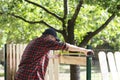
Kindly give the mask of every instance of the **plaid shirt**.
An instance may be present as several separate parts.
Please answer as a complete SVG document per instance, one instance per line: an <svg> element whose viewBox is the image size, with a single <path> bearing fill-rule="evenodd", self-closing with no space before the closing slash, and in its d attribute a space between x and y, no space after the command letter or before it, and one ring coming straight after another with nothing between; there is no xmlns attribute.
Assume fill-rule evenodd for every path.
<svg viewBox="0 0 120 80"><path fill-rule="evenodd" d="M49 61L48 52L51 50L67 50L68 48L65 43L61 43L56 41L48 40L45 39L45 36L43 36L38 38L37 38L31 41L28 45L24 51L23 55L22 56L21 62L20 63L19 68L16 74L15 79L16 80L44 80L44 78L47 66Z"/></svg>

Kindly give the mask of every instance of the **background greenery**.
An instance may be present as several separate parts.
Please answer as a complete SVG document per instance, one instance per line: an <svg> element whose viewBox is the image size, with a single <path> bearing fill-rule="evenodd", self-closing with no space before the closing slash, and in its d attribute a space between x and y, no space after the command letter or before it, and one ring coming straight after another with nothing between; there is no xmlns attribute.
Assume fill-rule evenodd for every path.
<svg viewBox="0 0 120 80"><path fill-rule="evenodd" d="M27 43L34 38L40 36L43 31L47 28L47 26L42 24L30 24L22 20L16 18L6 14L12 13L16 14L25 18L28 20L32 20L34 21L41 20L45 20L45 21L53 26L58 29L62 29L61 26L62 25L60 21L54 18L54 17L47 13L43 10L30 4L29 4L23 0L1 0L0 3L0 12L4 12L4 14L1 14L0 19L1 23L0 24L0 46L1 46L6 43ZM120 1L119 0L109 1L111 0L106 0L106 2L101 0L95 0L89 1L91 0L85 0L85 2L83 5L76 21L75 27L74 31L76 44L79 45L79 44L83 39L87 32L92 32L101 26L109 17L111 13L117 11L115 12L119 11L115 9L116 5L120 3ZM90 44L94 47L98 46L96 45L101 45L104 43L109 43L110 45L111 46L117 50L120 48L120 25L119 26L120 20L119 15L117 15L114 20L112 20L106 28L93 38L92 39L89 43ZM44 6L52 12L56 13L58 15L63 16L63 11L62 13L63 8L63 4L62 0L32 0ZM68 3L69 8L68 12L67 19L66 21L71 18L71 17L74 12L75 6L77 5L78 1L76 0L70 0ZM62 39L60 40L64 40L61 34L59 34L59 37ZM107 5L108 3L109 5L109 6Z"/></svg>

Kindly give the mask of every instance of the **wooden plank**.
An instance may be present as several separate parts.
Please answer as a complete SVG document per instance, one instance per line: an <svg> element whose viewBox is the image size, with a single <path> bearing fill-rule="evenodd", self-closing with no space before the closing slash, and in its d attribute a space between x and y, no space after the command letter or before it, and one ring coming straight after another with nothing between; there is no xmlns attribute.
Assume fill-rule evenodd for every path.
<svg viewBox="0 0 120 80"><path fill-rule="evenodd" d="M57 58L52 60L55 62L53 63L54 67L53 65L54 69L53 67L54 73L54 80L59 80L59 59Z"/></svg>
<svg viewBox="0 0 120 80"><path fill-rule="evenodd" d="M49 80L54 80L53 74L54 76L53 71L53 60L51 58L49 61L49 65L48 69L50 70L48 70L49 72L48 76L49 74Z"/></svg>
<svg viewBox="0 0 120 80"><path fill-rule="evenodd" d="M117 71L115 62L113 53L112 52L108 52L108 54L107 55L109 64L110 70L112 77L113 80L119 80L118 77L118 72Z"/></svg>
<svg viewBox="0 0 120 80"><path fill-rule="evenodd" d="M53 59L54 58L50 58L49 62L46 73L45 78L45 80L58 80L58 79L59 75L58 77L59 73L59 58ZM51 57L53 54L53 50L51 50L49 54Z"/></svg>
<svg viewBox="0 0 120 80"><path fill-rule="evenodd" d="M70 56L60 56L60 63L63 64L69 64L82 65L86 65L86 57L82 57Z"/></svg>
<svg viewBox="0 0 120 80"><path fill-rule="evenodd" d="M10 57L11 63L11 74L12 80L13 80L13 73L14 71L13 66L14 68L13 59L13 44L9 44L11 45L11 54L10 52L11 56L11 59Z"/></svg>
<svg viewBox="0 0 120 80"><path fill-rule="evenodd" d="M20 45L19 52L20 50L19 55L20 60L21 60L23 52L23 47L24 46Z"/></svg>
<svg viewBox="0 0 120 80"><path fill-rule="evenodd" d="M12 46L14 47L12 47L13 53L12 51L13 56L12 60L13 68L13 74L12 79L14 80L14 78L16 69L15 65L16 67L16 57L15 59L16 51L15 46L17 45L13 44Z"/></svg>
<svg viewBox="0 0 120 80"><path fill-rule="evenodd" d="M6 45L7 47L7 80L9 80L10 79L11 80L11 66L9 65L11 65L10 62L11 64L10 59L11 56L10 51L10 45Z"/></svg>
<svg viewBox="0 0 120 80"><path fill-rule="evenodd" d="M8 45L6 45L7 55L7 62L6 66L7 64L6 76L7 78L6 79L8 80L8 77L10 79L9 77L10 73L9 75L10 71L9 73L10 69L10 66L9 68L10 63L10 59L9 61L10 56L9 49Z"/></svg>
<svg viewBox="0 0 120 80"><path fill-rule="evenodd" d="M17 60L16 65L16 72L18 70L18 66L20 62L20 58L18 57L20 56L19 53L20 55L19 51L20 53L19 48L20 47L18 43L16 46L16 62Z"/></svg>
<svg viewBox="0 0 120 80"><path fill-rule="evenodd" d="M49 78L48 73L49 75L48 69L49 65L48 65L45 76L45 80L49 80Z"/></svg>
<svg viewBox="0 0 120 80"><path fill-rule="evenodd" d="M10 66L9 64L10 70L10 80L12 80L12 72L13 74L12 67L13 67L12 60L12 46L13 45L9 44L10 56L10 60L9 58L10 62ZM8 80L9 80L9 79L8 78Z"/></svg>
<svg viewBox="0 0 120 80"><path fill-rule="evenodd" d="M53 65L54 67L53 63L53 59L49 59L48 67L47 68L47 72L45 76L46 80L54 80L54 69ZM53 51L52 50L48 53L51 55L53 55Z"/></svg>
<svg viewBox="0 0 120 80"><path fill-rule="evenodd" d="M14 60L15 64L14 66L15 68L14 73L14 77L17 69L17 44L14 44L14 48L15 52L14 54L14 58L15 62Z"/></svg>
<svg viewBox="0 0 120 80"><path fill-rule="evenodd" d="M100 67L102 78L102 80L109 80L109 75L107 62L106 56L105 52L102 51L98 53L99 61Z"/></svg>
<svg viewBox="0 0 120 80"><path fill-rule="evenodd" d="M115 52L115 55L114 53L115 56L116 66L117 68L118 74L119 78L118 76L119 80L120 80L120 61L119 63L120 59L120 52Z"/></svg>

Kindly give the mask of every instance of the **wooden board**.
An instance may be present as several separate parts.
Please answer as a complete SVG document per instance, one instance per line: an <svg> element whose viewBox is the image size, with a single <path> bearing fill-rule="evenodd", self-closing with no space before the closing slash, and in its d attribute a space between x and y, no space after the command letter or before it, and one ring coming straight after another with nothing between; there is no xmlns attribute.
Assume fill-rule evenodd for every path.
<svg viewBox="0 0 120 80"><path fill-rule="evenodd" d="M112 77L113 80L120 80L118 78L118 74L115 61L114 56L112 52L108 52L108 54L107 55L109 64L110 70Z"/></svg>
<svg viewBox="0 0 120 80"><path fill-rule="evenodd" d="M68 64L81 65L86 65L86 57L82 57L72 56L60 56L60 63L63 64Z"/></svg>
<svg viewBox="0 0 120 80"><path fill-rule="evenodd" d="M109 75L107 62L106 56L105 52L101 51L103 52L99 52L98 54L100 67L102 78L102 80L109 80Z"/></svg>
<svg viewBox="0 0 120 80"><path fill-rule="evenodd" d="M119 63L120 59L120 52L115 52L114 56L115 56L116 65L118 73L118 76L119 80L120 80L120 61Z"/></svg>

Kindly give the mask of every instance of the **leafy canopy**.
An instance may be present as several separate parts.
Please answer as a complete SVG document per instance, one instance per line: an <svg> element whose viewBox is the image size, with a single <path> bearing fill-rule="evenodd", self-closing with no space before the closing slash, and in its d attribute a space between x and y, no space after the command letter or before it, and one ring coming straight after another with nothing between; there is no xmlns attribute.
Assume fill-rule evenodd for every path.
<svg viewBox="0 0 120 80"><path fill-rule="evenodd" d="M4 12L5 14L1 16L0 17L0 22L1 20L0 27L0 36L1 40L0 41L0 45L7 43L26 43L33 39L34 38L40 36L46 27L47 28L45 25L39 24L29 24L21 20L6 14L11 13L13 13L23 17L24 18L28 20L33 21L43 20L45 21L52 26L57 29L62 29L62 23L57 19L51 15L47 13L42 9L38 7L28 3L23 0L1 0L0 3L0 12ZM87 32L92 32L99 28L109 17L112 13L116 13L116 18L109 24L107 28L106 28L93 38L92 39L90 43L92 43L93 46L96 46L105 42L103 41L106 41L113 46L118 45L119 41L120 37L119 38L120 30L120 25L119 27L120 19L118 16L119 16L120 12L119 13L120 7L119 9L120 1L118 0L95 0L85 0L80 12L77 18L75 25L75 31L74 29L75 38L77 45L82 41ZM52 12L62 17L63 15L63 0L32 0L30 1L34 1L40 4ZM68 3L68 13L66 21L66 25L67 25L67 21L70 19L74 12L76 6L79 0L69 0ZM63 40L62 34L61 36L59 33L59 37ZM118 43L115 43L116 40Z"/></svg>

